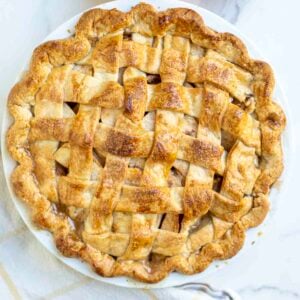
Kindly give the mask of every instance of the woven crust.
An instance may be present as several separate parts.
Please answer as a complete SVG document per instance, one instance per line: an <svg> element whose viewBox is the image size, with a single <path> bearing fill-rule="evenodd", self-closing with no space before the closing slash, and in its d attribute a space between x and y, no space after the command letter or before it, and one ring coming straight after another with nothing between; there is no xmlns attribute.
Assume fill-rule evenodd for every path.
<svg viewBox="0 0 300 300"><path fill-rule="evenodd" d="M15 121L7 133L7 147L12 157L19 163L10 178L16 195L30 207L33 221L40 227L52 232L57 248L66 256L78 257L90 264L98 274L107 277L125 275L141 281L152 283L160 281L173 271L191 274L202 272L214 259L226 259L235 255L242 247L247 229L259 225L265 217L269 208L268 194L271 186L281 174L283 168L281 142L281 134L285 126L285 116L280 107L272 101L274 82L272 70L267 63L251 59L244 44L236 37L228 33L218 33L205 26L201 17L192 10L183 8L170 9L163 12L157 12L152 6L141 3L127 13L114 10L93 9L83 14L76 26L76 35L64 40L50 41L41 45L34 50L29 70L21 81L16 84L9 94L8 108ZM140 260L127 259L117 260L112 256L96 249L97 241L88 236L83 240L77 233L65 214L57 209L41 191L34 173L35 164L32 151L29 146L29 141L32 136L32 118L31 107L34 103L35 95L46 82L52 70L57 67L81 61L86 57L97 39L124 28L130 28L132 32L147 36L164 36L168 34L181 36L189 39L195 44L207 49L211 49L225 57L230 62L253 74L253 91L256 101L256 113L261 132L260 149L256 149L260 156L260 171L251 194L253 197L249 206L243 214L241 207L249 205L243 200L237 204L221 196L205 195L206 202L202 203L196 196L188 199L186 203L196 203L195 208L176 208L179 214L184 209L185 214L190 217L203 215L209 209L214 216L222 216L222 224L213 228L224 228L222 233L214 232L220 238L208 240L198 249L186 255L178 254L150 263ZM223 167L211 163L216 157L211 157L207 162L200 160L205 166L217 172ZM103 145L100 138L99 145L109 151L117 148L118 144ZM127 141L116 128L114 135L118 141L121 135L122 141ZM133 114L130 105L126 110L132 119L140 117ZM227 197L232 198L239 197L239 192L235 190ZM245 156L252 155L247 148L241 148ZM193 149L207 149L200 142ZM190 161L197 162L198 156L194 158L192 153L185 151L191 156ZM127 207L127 203L119 203L119 211ZM139 150L121 148L126 153ZM218 158L218 147L211 152ZM151 137L146 136L144 142L151 141ZM196 68L191 74L198 77ZM166 79L170 74L166 71L163 75ZM158 253L164 253L157 245ZM111 62L107 61L108 67L112 66ZM143 147L140 152L147 151ZM226 207L226 215L222 209ZM89 243L84 242L90 238ZM180 72L176 76L181 77ZM221 220L216 218L214 222Z"/></svg>

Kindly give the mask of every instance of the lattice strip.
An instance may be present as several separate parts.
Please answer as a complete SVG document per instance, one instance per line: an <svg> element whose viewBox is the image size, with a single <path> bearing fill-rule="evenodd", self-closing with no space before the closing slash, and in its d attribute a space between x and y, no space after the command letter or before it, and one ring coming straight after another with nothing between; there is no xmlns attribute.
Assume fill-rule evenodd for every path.
<svg viewBox="0 0 300 300"><path fill-rule="evenodd" d="M240 201L244 195L250 194L253 189L256 180L260 173L259 169L257 167L258 163L257 158L255 154L255 149L245 146L241 141L237 141L233 147L228 155L227 169L224 175L224 179L222 184L221 193L226 196L237 201Z"/></svg>
<svg viewBox="0 0 300 300"><path fill-rule="evenodd" d="M46 83L37 94L35 100L35 107L34 114L37 121L42 118L63 118L63 112L64 90L64 84L71 69L70 65L63 67L55 68L50 74ZM30 149L35 163L35 173L42 193L51 201L57 202L58 200L56 176L56 170L55 161L53 156L58 147L59 143L58 141L51 141L46 138L35 142L30 145Z"/></svg>
<svg viewBox="0 0 300 300"><path fill-rule="evenodd" d="M188 54L190 50L190 44L188 39L178 36L174 36L167 34L164 38L164 48L161 61L160 72L162 82L175 82L182 85L186 78L187 60L188 62Z"/></svg>
<svg viewBox="0 0 300 300"><path fill-rule="evenodd" d="M154 43L153 42L153 47L148 44L149 43L141 44L145 41L133 34L133 38L135 37L138 42L134 41L128 41L124 40L123 42L122 51L120 55L120 67L132 66L144 72L152 74L158 74L160 69L162 50L162 39L157 37Z"/></svg>
<svg viewBox="0 0 300 300"><path fill-rule="evenodd" d="M115 127L113 128L103 124L99 124L95 136L95 147L97 150L105 155L109 153L115 155L126 157L139 157L143 158L149 156L151 149L151 145L154 140L154 132L136 132L130 133L119 129ZM211 141L206 137L204 136L198 139L192 137L184 134L179 134L179 150L177 154L177 158L192 162L195 164L211 168L222 174L224 169L224 161L222 158L224 151L223 147ZM48 119L35 120L32 125L33 127L31 135L31 140L41 140L45 139L52 140L58 140L63 142L67 141L71 128L72 122L72 118L62 120ZM51 128L57 126L57 131L53 132ZM172 114L172 111L166 111L164 112Z"/></svg>
<svg viewBox="0 0 300 300"><path fill-rule="evenodd" d="M85 223L85 228L84 237L87 241L91 238L91 234L104 233L111 231L113 220L112 214L119 197L121 191L121 187L125 178L128 161L126 158L116 157L111 154L107 154L105 162L105 166L102 173L102 180L98 187L90 207L90 211L87 219ZM120 108L123 104L123 88L117 84L119 67L119 52L121 51L123 35L123 30L104 36L98 41L88 57L80 63L87 64L92 64L94 71L94 77L106 85L110 84L112 88L105 89L106 94L114 95L115 102L113 106L105 106L109 108L118 108L118 105L114 105L120 100L114 90L116 90L122 95ZM105 95L98 92L98 100L96 92L96 101L89 101L95 104L104 106L102 102ZM121 116L116 119L115 129L119 127L118 121ZM109 98L107 103L112 103Z"/></svg>
<svg viewBox="0 0 300 300"><path fill-rule="evenodd" d="M149 109L158 109L158 107L175 111L171 114L169 113L170 118L179 117L180 124L175 124L169 121L170 125L164 125L172 128L166 130L177 129L177 138L180 138L180 133L183 122L183 114L178 114L178 112L182 112L192 107L195 108L194 104L198 101L196 94L190 91L186 94L184 89L178 87L183 84L186 77L186 71L188 56L190 49L190 44L189 40L181 37L175 37L167 34L164 38L164 48L160 70L160 74L162 83L152 92L153 96L149 104ZM181 253L185 247L186 236L178 234L180 227L180 215L172 213L171 214L167 213L164 218L161 224L162 230L158 230L157 238L153 245L153 252L165 255L171 255L171 253ZM180 148L176 140L176 153L175 150L167 173L169 178L170 168L174 163ZM178 189L173 189L180 192L178 196L173 195L171 203L175 205L182 196L182 190ZM160 258L153 256L154 260ZM170 242L171 235L174 239ZM169 244L171 248L167 248ZM157 110L157 113L162 111Z"/></svg>
<svg viewBox="0 0 300 300"><path fill-rule="evenodd" d="M100 106L104 108L121 108L124 104L124 94L123 87L119 83L112 81L107 81L99 76L97 78L83 73L76 70L73 70L70 75L65 87L66 101L97 106ZM101 73L106 74L114 78L117 74L109 73Z"/></svg>
<svg viewBox="0 0 300 300"><path fill-rule="evenodd" d="M96 108L83 105L80 105L79 110L74 119L69 138L70 142L69 174L66 176L61 176L59 179L59 186L58 188L62 204L78 207L89 207L95 188L96 183L93 184L90 182L92 170L94 136L97 124L100 117L100 108Z"/></svg>
<svg viewBox="0 0 300 300"><path fill-rule="evenodd" d="M186 232L191 230L191 226L209 210L214 196L211 191L213 186L214 174L214 170L205 168L190 164L186 180L184 209L188 212L192 206L193 210L189 214L185 213L185 217L182 230ZM203 99L201 103L201 109L199 117L199 122L197 134L197 138L204 136L219 144L221 143L221 125L229 100L228 94L219 90L208 84L205 84L203 90ZM204 242L210 241L214 238L213 233L213 227L211 224L211 220L208 216L203 219L200 219L200 228L194 232L190 234L189 240L190 244L190 250L194 251L202 246ZM193 197L190 191L192 187L197 187L198 191L195 193L198 197ZM203 235L203 229L205 233Z"/></svg>
<svg viewBox="0 0 300 300"><path fill-rule="evenodd" d="M156 224L156 216L144 214L133 214L131 221L130 241L123 255L119 258L120 260L127 259L131 259L138 260L147 257L150 251L155 236L152 229ZM136 70L129 68L124 74L124 84L126 91L126 100L125 113L131 120L138 121L142 120L145 112L147 99L147 83L145 78L145 74ZM124 196L124 189L123 194Z"/></svg>
<svg viewBox="0 0 300 300"><path fill-rule="evenodd" d="M251 84L254 77L249 73L229 62L223 56L212 50L208 50L205 56L200 58L197 64L195 60L192 64L189 65L188 72L187 81L195 83L200 83L206 81L213 83L221 88L225 89L227 91L241 102L245 102L247 98L252 95Z"/></svg>

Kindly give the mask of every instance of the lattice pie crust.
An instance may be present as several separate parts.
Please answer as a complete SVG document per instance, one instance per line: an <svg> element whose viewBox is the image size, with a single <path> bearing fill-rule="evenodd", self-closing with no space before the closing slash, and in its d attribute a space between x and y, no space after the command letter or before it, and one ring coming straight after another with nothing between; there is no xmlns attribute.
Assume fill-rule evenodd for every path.
<svg viewBox="0 0 300 300"><path fill-rule="evenodd" d="M127 13L116 10L93 9L83 14L76 26L76 34L68 39L46 42L35 49L29 70L20 82L15 85L9 96L8 106L14 122L7 134L8 151L18 164L12 174L11 181L17 196L27 203L36 224L52 233L57 247L66 256L78 257L90 264L99 275L106 276L126 275L148 283L160 281L173 271L191 274L203 271L213 260L229 258L236 254L243 245L246 230L261 223L268 212L269 204L268 197L269 189L282 172L281 134L285 125L285 117L280 107L271 100L274 83L272 70L268 64L250 58L244 45L239 39L228 33L218 33L205 26L200 16L192 10L180 8L159 12L149 5L141 3Z"/></svg>

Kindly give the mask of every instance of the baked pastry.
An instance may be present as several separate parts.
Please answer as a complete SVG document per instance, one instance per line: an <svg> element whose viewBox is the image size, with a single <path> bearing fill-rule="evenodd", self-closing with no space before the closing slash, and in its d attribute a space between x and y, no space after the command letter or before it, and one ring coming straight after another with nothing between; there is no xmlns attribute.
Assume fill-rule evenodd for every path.
<svg viewBox="0 0 300 300"><path fill-rule="evenodd" d="M10 177L15 193L30 206L33 222L52 233L57 247L63 255L81 258L92 266L97 273L103 276L126 275L145 282L158 282L174 271L191 274L203 271L213 260L230 258L238 252L243 244L246 230L261 223L269 210L269 189L282 172L283 166L281 143L281 134L285 125L285 115L279 106L271 100L274 83L272 70L268 64L250 58L244 44L236 37L228 33L218 33L205 26L200 16L190 9L178 8L160 12L150 5L141 3L126 13L115 10L93 9L83 14L76 26L76 34L68 39L47 42L35 48L29 70L10 92L8 104L14 122L7 134L7 148L18 164Z"/></svg>

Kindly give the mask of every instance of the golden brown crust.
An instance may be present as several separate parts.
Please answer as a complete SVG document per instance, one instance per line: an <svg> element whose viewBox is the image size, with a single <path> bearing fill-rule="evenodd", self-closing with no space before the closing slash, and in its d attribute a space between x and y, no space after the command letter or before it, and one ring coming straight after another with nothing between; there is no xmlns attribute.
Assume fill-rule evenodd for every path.
<svg viewBox="0 0 300 300"><path fill-rule="evenodd" d="M39 226L52 232L57 248L66 256L78 257L90 264L102 276L126 275L151 284L160 281L173 271L191 274L203 271L214 259L226 259L236 254L244 244L245 230L261 223L269 209L268 194L271 186L281 174L283 166L281 142L281 134L285 126L285 116L280 106L272 101L274 78L271 67L264 62L251 59L244 44L232 34L216 32L205 26L201 17L191 9L179 8L158 12L150 5L141 3L126 14L117 10L93 9L83 14L77 24L75 37L44 43L34 50L29 70L21 81L14 86L9 95L8 108L15 121L7 133L7 148L18 165L12 173L11 180L16 195L30 207L34 222ZM73 227L64 211L57 211L52 202L58 202L58 191L61 204L90 210L86 227L81 237ZM178 169L181 176L186 176L186 188L168 187L168 178L177 157L190 163L189 170ZM60 163L69 169L69 174L55 181L55 161L53 157L59 142L70 142ZM112 125L97 122L102 115L104 109L126 108L124 114ZM238 140L230 150L224 167L224 149L221 145L221 128ZM234 103L229 103L229 94L245 106L251 97L255 98L257 120ZM156 129L145 131L140 123L146 111L156 110ZM180 132L181 125L191 126L184 114L199 118L198 131L192 128L188 133L197 132L197 136ZM63 119L62 98L80 104L76 117L71 110ZM99 77L70 70L69 64L79 65L90 64ZM112 222L121 212L134 212L129 226L126 218L124 214L114 232L110 231ZM225 177L218 193L212 191L214 171ZM147 85L145 73L161 75L161 83L155 86ZM143 168L128 168L129 158L147 158ZM98 154L106 157L105 168L97 166L93 154L93 146ZM117 82L115 76L119 68L129 66L124 74L124 87ZM130 29L133 41L121 40L124 28ZM160 229L155 231L159 213L167 213ZM196 231L189 232L196 219L204 216ZM100 186L91 179L92 169L101 180ZM200 47L208 49L205 57L197 54ZM124 186L127 179L140 187ZM179 232L179 215L183 212L184 218ZM197 87L183 86L185 79ZM152 250L152 262L145 260ZM164 36L164 48L159 44ZM146 39L156 38L149 44ZM259 166L255 158L260 155ZM140 43L141 35L146 42ZM117 261L110 255L119 256Z"/></svg>

